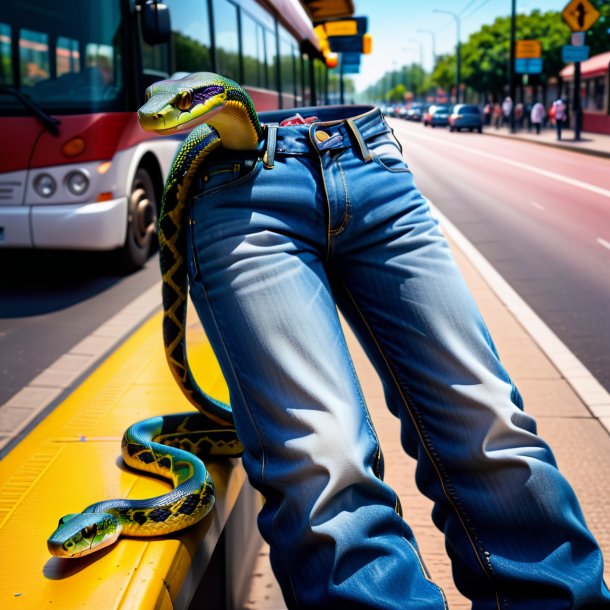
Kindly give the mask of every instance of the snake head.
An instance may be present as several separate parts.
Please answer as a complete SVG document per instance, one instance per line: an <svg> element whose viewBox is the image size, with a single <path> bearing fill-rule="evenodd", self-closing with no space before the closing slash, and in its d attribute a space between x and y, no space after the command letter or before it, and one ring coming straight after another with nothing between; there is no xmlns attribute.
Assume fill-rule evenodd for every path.
<svg viewBox="0 0 610 610"><path fill-rule="evenodd" d="M164 80L153 84L146 89L146 103L137 111L140 124L145 130L163 134L168 134L183 130L191 129L197 125L206 121L223 110L227 95L227 91L223 83L222 77L212 73L201 72L194 73L177 80Z"/></svg>
<svg viewBox="0 0 610 610"><path fill-rule="evenodd" d="M122 527L118 520L113 514L99 512L101 513L79 513L66 515L59 520L58 527L49 538L47 542L49 551L54 556L65 558L77 558L99 550L113 544L120 535Z"/></svg>

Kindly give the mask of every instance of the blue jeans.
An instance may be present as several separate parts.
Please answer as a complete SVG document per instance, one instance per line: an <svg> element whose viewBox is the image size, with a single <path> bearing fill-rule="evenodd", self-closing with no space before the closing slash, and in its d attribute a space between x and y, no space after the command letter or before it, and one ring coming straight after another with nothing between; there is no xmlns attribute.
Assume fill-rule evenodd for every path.
<svg viewBox="0 0 610 610"><path fill-rule="evenodd" d="M434 502L433 521L444 533L456 583L477 609L529 609L610 608L600 550L586 525L573 490L559 472L551 450L537 434L534 420L523 412L520 395L499 360L491 339L442 235L401 156L400 147L378 110L366 107L300 109L301 115L316 114L320 121L310 125L276 127L294 109L265 115L265 138L256 154L222 151L205 166L190 209L189 266L192 299L219 360L229 388L239 436L245 447L244 464L251 482L266 498L257 523L270 546L272 566L289 608L360 609L445 609L445 596L429 576L396 494L383 480L383 455L342 333L337 307L349 322L381 377L388 407L400 421L402 446L417 461L416 484Z"/></svg>

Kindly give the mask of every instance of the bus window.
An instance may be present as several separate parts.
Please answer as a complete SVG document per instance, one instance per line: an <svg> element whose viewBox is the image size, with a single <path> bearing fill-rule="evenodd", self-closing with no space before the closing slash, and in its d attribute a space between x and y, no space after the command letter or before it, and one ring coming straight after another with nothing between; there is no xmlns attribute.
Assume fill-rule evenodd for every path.
<svg viewBox="0 0 610 610"><path fill-rule="evenodd" d="M262 88L266 86L265 71L264 38L264 34L263 27L257 22L246 12L242 11L242 42L244 66L244 80L243 84Z"/></svg>
<svg viewBox="0 0 610 610"><path fill-rule="evenodd" d="M48 111L61 114L105 109L118 110L125 107L122 57L123 29L120 0L90 0L86 3L69 0L30 0L26 2L19 0L3 0L3 22L0 26L2 74L2 82L13 86L30 97ZM23 105L13 96L2 96L0 100L0 113L23 113Z"/></svg>
<svg viewBox="0 0 610 610"><path fill-rule="evenodd" d="M227 0L213 0L214 29L215 35L217 73L239 82L241 80L239 72L239 44L237 14L237 9L235 5Z"/></svg>
<svg viewBox="0 0 610 610"><path fill-rule="evenodd" d="M0 84L5 85L13 85L12 60L11 35L11 27L4 23L0 23Z"/></svg>
<svg viewBox="0 0 610 610"><path fill-rule="evenodd" d="M295 106L295 51L292 36L281 26L279 27L280 35L280 59L281 83L284 108Z"/></svg>
<svg viewBox="0 0 610 610"><path fill-rule="evenodd" d="M169 8L172 28L173 52L173 61L172 72L190 72L213 71L211 52L210 23L207 2L199 0L165 0Z"/></svg>
<svg viewBox="0 0 610 610"><path fill-rule="evenodd" d="M295 58L295 62L296 98L295 102L296 106L301 106L305 105L304 103L303 80L302 70L303 66L302 57L301 53L297 49Z"/></svg>
<svg viewBox="0 0 610 610"><path fill-rule="evenodd" d="M68 73L80 71L80 54L78 41L67 37L59 36L57 40L56 55L56 71L58 77Z"/></svg>
<svg viewBox="0 0 610 610"><path fill-rule="evenodd" d="M42 81L49 79L50 75L50 67L48 37L45 33L22 29L20 32L19 44L20 80L22 86L31 87Z"/></svg>
<svg viewBox="0 0 610 610"><path fill-rule="evenodd" d="M277 41L275 31L265 29L265 54L267 70L267 88L272 89L277 89Z"/></svg>

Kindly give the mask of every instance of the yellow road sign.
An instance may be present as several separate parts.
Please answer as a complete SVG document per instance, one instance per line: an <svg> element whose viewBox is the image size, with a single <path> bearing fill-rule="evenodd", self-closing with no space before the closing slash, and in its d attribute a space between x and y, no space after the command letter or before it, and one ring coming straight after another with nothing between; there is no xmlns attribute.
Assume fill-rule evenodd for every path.
<svg viewBox="0 0 610 610"><path fill-rule="evenodd" d="M540 58L542 54L542 49L540 40L516 40L515 57L518 59L531 59Z"/></svg>
<svg viewBox="0 0 610 610"><path fill-rule="evenodd" d="M325 28L327 36L353 36L358 34L358 24L356 20L341 20L339 21L330 21L325 23Z"/></svg>
<svg viewBox="0 0 610 610"><path fill-rule="evenodd" d="M572 31L587 31L596 22L600 15L594 5L588 0L572 0L565 7L561 15Z"/></svg>

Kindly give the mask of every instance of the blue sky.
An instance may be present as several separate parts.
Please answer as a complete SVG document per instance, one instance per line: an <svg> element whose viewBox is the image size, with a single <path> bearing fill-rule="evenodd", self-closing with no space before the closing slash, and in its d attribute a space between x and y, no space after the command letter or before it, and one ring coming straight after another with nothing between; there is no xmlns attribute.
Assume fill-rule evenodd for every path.
<svg viewBox="0 0 610 610"><path fill-rule="evenodd" d="M421 29L434 31L436 54L454 51L456 43L456 20L449 14L435 13L433 9L448 10L460 16L461 40L465 42L470 34L480 29L482 25L492 23L497 16L509 16L512 0L354 0L356 15L367 15L369 31L373 37L373 53L362 57L360 73L352 76L359 91L376 82L385 72L405 64L419 62L421 49L424 66L429 71L432 65L432 34L416 31ZM528 13L535 9L562 11L570 0L517 0L517 13Z"/></svg>

